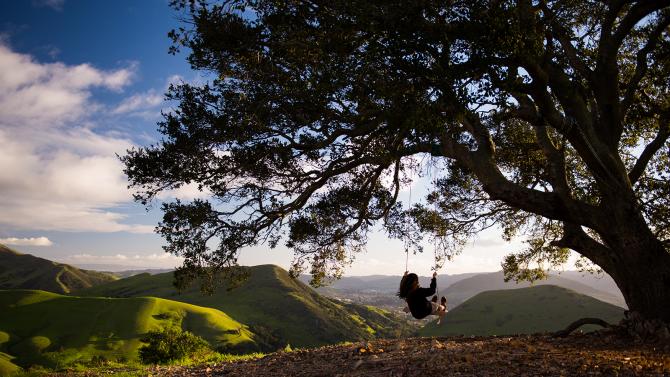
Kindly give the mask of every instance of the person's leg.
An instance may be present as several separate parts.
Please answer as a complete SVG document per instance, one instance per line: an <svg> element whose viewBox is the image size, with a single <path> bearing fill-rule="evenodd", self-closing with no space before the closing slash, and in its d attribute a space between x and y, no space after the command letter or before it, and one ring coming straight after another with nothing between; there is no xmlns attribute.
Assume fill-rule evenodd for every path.
<svg viewBox="0 0 670 377"><path fill-rule="evenodd" d="M436 302L431 302L432 309L431 314L433 315L437 315L440 309L440 305Z"/></svg>
<svg viewBox="0 0 670 377"><path fill-rule="evenodd" d="M440 325L446 313L447 312L443 310L443 311L438 312L438 316L437 325Z"/></svg>

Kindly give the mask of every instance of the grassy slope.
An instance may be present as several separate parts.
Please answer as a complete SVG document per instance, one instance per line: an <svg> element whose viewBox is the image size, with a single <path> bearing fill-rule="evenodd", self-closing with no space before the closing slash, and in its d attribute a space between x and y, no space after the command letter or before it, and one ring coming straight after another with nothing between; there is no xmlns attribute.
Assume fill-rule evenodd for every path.
<svg viewBox="0 0 670 377"><path fill-rule="evenodd" d="M378 338L402 338L415 333L415 328L406 321L398 318L386 310L374 306L366 305L362 305L351 303L343 303L345 309L352 313L353 318L363 323L367 324L370 328L376 331L372 333Z"/></svg>
<svg viewBox="0 0 670 377"><path fill-rule="evenodd" d="M0 289L36 289L59 293L66 293L116 280L112 275L95 271L82 270L66 264L62 264L15 251L0 244Z"/></svg>
<svg viewBox="0 0 670 377"><path fill-rule="evenodd" d="M440 289L440 295L444 295L448 298L450 307L455 307L461 303L478 294L485 291L525 288L532 285L527 282L504 282L503 275L500 271L498 272L481 274L462 280L451 285L446 289ZM537 281L533 284L534 286L549 285L559 286L583 294L590 296L602 301L618 306L625 307L625 302L622 296L602 291L572 279L568 279L557 275L552 275L549 279Z"/></svg>
<svg viewBox="0 0 670 377"><path fill-rule="evenodd" d="M21 290L0 290L0 351L16 357L12 362L23 366L38 364L54 367L77 360L87 361L96 354L111 359L137 359L137 349L143 344L138 339L148 331L173 325L177 325L203 337L213 345L224 344L245 347L251 343L252 334L240 324L218 310L157 298L91 298L64 296L43 291Z"/></svg>
<svg viewBox="0 0 670 377"><path fill-rule="evenodd" d="M444 322L439 326L432 322L423 327L418 333L423 336L466 335L502 335L560 330L581 317L599 317L611 323L617 323L623 316L624 309L560 287L547 285L533 287L510 290L489 291L478 294L447 313Z"/></svg>
<svg viewBox="0 0 670 377"><path fill-rule="evenodd" d="M172 286L173 277L171 273L154 275L142 274L82 291L81 295L117 297L156 296L218 309L239 321L249 325L257 333L268 331L280 339L298 347L308 347L335 343L350 340L369 339L376 335L387 336L393 335L384 330L392 327L400 328L403 335L409 333L409 327L403 327L403 320L397 320L388 312L376 312L377 317L366 316L366 310L361 309L360 313L349 311L344 305L322 296L301 282L291 278L285 270L273 265L263 265L250 268L250 278L240 287L230 292L219 288L213 296L203 296L195 286L179 295Z"/></svg>

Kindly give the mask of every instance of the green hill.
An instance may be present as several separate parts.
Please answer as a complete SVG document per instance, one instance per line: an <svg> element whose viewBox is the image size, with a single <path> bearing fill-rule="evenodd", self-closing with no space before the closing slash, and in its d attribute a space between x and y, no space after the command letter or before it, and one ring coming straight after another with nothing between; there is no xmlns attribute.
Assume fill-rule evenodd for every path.
<svg viewBox="0 0 670 377"><path fill-rule="evenodd" d="M23 254L0 244L0 289L35 289L58 293L70 293L77 290L116 280L117 278L110 274L94 271L82 270L66 264L62 264L27 254Z"/></svg>
<svg viewBox="0 0 670 377"><path fill-rule="evenodd" d="M154 275L142 274L78 292L78 294L89 296L123 297L156 296L221 310L237 320L248 325L255 334L264 336L266 343L277 346L288 343L292 346L303 347L312 347L346 341L409 335L412 330L405 320L397 318L387 311L350 304L344 304L322 296L305 284L290 277L286 271L275 265L262 265L249 268L249 278L242 286L231 291L220 288L211 296L202 295L196 286L179 294L173 287L173 273L167 273Z"/></svg>
<svg viewBox="0 0 670 377"><path fill-rule="evenodd" d="M554 274L550 275L548 279L536 281L532 284L524 281L517 283L513 281L505 282L501 270L499 272L478 274L474 276L461 280L449 286L445 289L440 289L440 295L444 295L448 298L450 307L455 307L472 297L482 292L487 291L524 288L532 286L549 285L559 286L597 299L621 307L626 307L625 301L619 290L606 292L595 288L581 282ZM586 278L581 280L589 282Z"/></svg>
<svg viewBox="0 0 670 377"><path fill-rule="evenodd" d="M472 335L493 335L526 334L549 331L556 331L564 328L572 322L583 317L597 317L611 323L616 323L623 318L624 309L575 292L561 287L549 285L543 285L534 287L506 290L489 291L480 293L448 312L441 325L436 325L434 320L418 331L420 336Z"/></svg>
<svg viewBox="0 0 670 377"><path fill-rule="evenodd" d="M214 347L222 346L243 351L255 347L252 334L247 328L221 311L159 298L96 298L64 296L43 291L21 290L0 290L0 376L14 365L25 366L37 364L49 367L61 367L77 361L88 361L95 356L102 356L109 360L137 360L137 350L142 345L139 338L148 331L171 326L178 326L203 337Z"/></svg>

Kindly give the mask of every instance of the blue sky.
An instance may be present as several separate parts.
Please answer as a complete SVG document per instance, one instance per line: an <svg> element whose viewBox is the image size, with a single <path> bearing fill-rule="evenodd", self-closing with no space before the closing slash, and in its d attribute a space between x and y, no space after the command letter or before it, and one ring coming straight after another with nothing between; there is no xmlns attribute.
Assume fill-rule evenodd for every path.
<svg viewBox="0 0 670 377"><path fill-rule="evenodd" d="M157 141L156 125L162 109L170 106L162 101L162 94L170 82L204 80L191 70L182 55L168 55L168 31L178 25L178 17L165 0L126 0L104 1L70 0L0 0L0 146L0 241L17 249L50 259L81 265L116 265L118 269L146 267L163 268L178 265L179 259L161 252L162 240L151 231L160 218L159 210L148 210L133 202L116 156L132 146L145 145ZM481 235L441 272L452 273L499 270L503 255L521 247L521 243L505 244L495 230ZM401 274L404 268L405 257L401 242L386 239L383 233L372 235L368 248L347 271L349 275L382 274ZM242 251L241 264L274 263L288 268L292 253L282 247L272 251L263 246ZM426 255L410 257L409 268L427 274L432 264L431 247ZM171 195L187 199L203 195L191 187ZM425 184L417 182L414 197L420 196Z"/></svg>

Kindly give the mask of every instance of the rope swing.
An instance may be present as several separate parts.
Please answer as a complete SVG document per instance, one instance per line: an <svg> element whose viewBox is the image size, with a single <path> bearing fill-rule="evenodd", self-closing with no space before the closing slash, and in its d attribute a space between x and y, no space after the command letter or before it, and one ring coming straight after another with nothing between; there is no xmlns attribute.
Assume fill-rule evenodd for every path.
<svg viewBox="0 0 670 377"><path fill-rule="evenodd" d="M408 271L409 249L410 244L409 235L410 229L409 225L409 221L408 220L405 224L405 240L404 244L406 256L406 259L405 272ZM409 198L407 206L407 209L408 213L411 208L412 194L412 188L411 183L410 181L409 192Z"/></svg>
<svg viewBox="0 0 670 377"><path fill-rule="evenodd" d="M408 265L409 259L409 252L411 241L411 234L410 221L406 221L404 228L404 245L406 257L405 264L405 271L409 271ZM438 245L439 229L435 229L433 244L433 250L434 264L431 270L438 273L442 266L438 257ZM426 171L428 176L432 178L437 177L437 169L436 164L432 163L432 170L428 165ZM412 186L413 180L411 180L409 187L409 196L407 206L407 212L411 211L412 201ZM437 201L433 204L435 213L438 213L438 206Z"/></svg>

